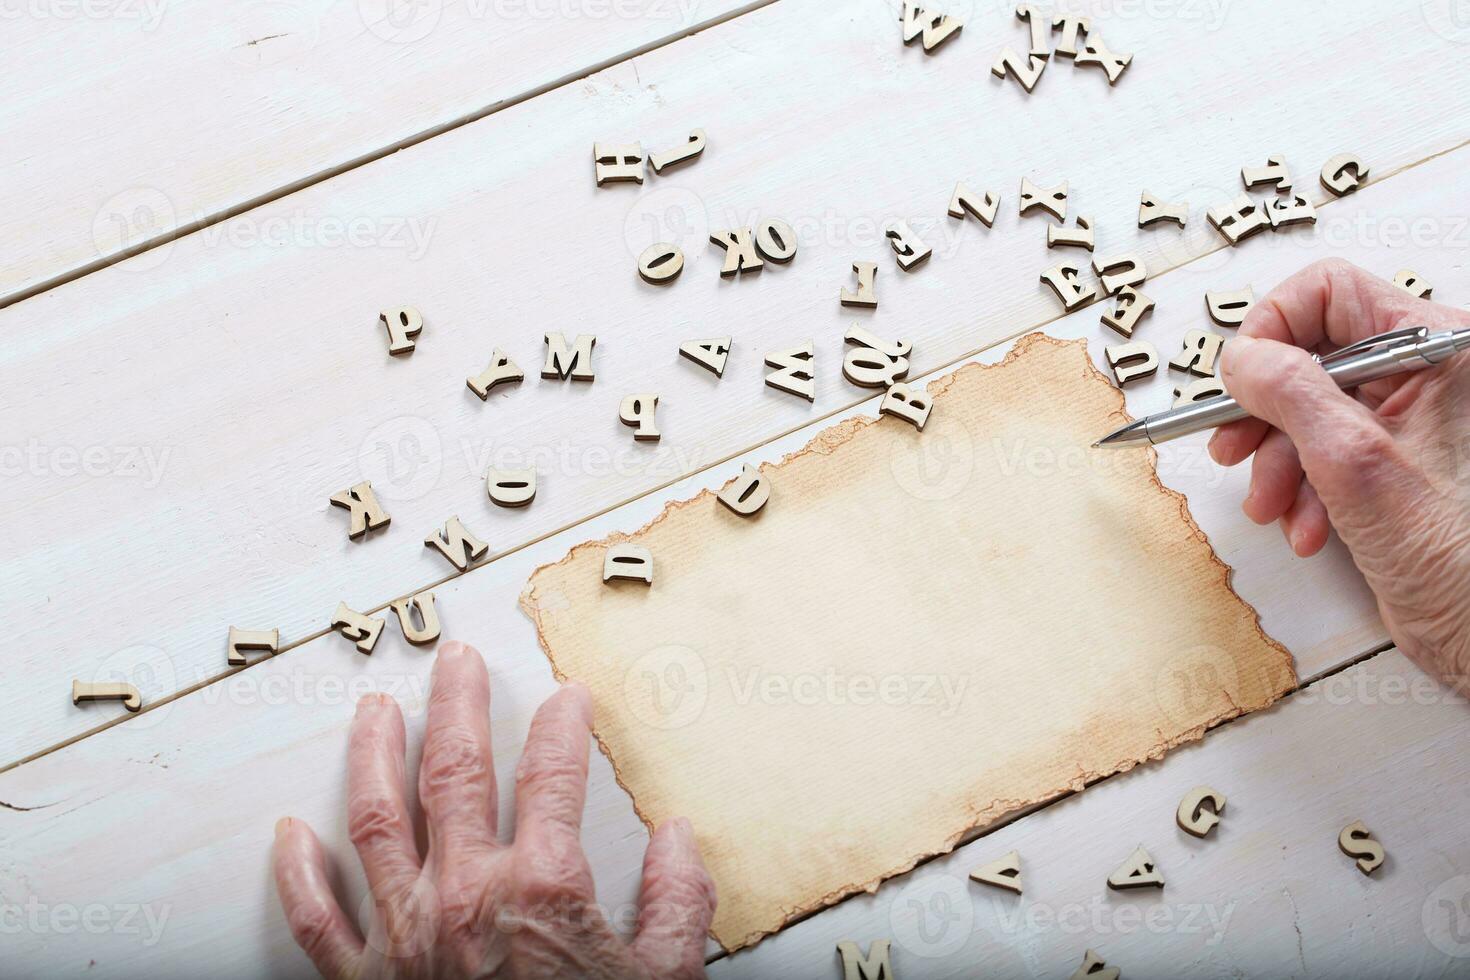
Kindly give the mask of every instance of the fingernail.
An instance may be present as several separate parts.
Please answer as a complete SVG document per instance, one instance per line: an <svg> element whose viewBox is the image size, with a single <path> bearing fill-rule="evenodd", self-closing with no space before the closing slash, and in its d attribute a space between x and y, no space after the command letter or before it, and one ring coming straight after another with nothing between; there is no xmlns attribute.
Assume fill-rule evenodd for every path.
<svg viewBox="0 0 1470 980"><path fill-rule="evenodd" d="M438 654L440 658L448 658L452 659L463 655L468 648L465 644L459 641L448 641L440 645Z"/></svg>
<svg viewBox="0 0 1470 980"><path fill-rule="evenodd" d="M1235 336L1224 345L1221 357L1221 369L1223 373L1228 374L1232 372L1237 358L1243 355L1248 348L1258 341L1254 338L1247 336Z"/></svg>
<svg viewBox="0 0 1470 980"><path fill-rule="evenodd" d="M385 706L390 703L391 698L383 693L375 692L363 695L358 700L356 706L356 713L360 714L369 707Z"/></svg>
<svg viewBox="0 0 1470 980"><path fill-rule="evenodd" d="M274 827L274 833L277 840L283 837L291 824L292 818L288 817L279 818Z"/></svg>

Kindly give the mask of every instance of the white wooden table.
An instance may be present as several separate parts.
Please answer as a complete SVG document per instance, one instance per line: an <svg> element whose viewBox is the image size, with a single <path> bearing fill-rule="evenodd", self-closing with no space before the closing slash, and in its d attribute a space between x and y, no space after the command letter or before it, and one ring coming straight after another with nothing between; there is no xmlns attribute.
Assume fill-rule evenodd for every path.
<svg viewBox="0 0 1470 980"><path fill-rule="evenodd" d="M171 976L206 963L226 976L309 975L283 926L266 865L275 818L306 817L336 855L349 909L364 893L343 827L344 743L355 697L388 690L420 721L431 657L389 628L370 659L327 629L338 600L366 611L435 583L447 635L479 645L493 674L497 762L506 785L531 713L554 682L515 599L531 570L588 537L640 526L668 501L723 483L746 461L778 458L841 416L875 410L838 372L842 331L855 317L914 339L916 376L1003 355L1006 341L1032 329L1104 343L1096 307L1063 317L1036 275L1059 258L1044 247L1043 219L1016 217L1018 180L1071 181L1073 208L1098 226L1098 252L1141 252L1159 308L1139 333L1166 350L1204 319L1203 292L1252 284L1258 295L1311 259L1339 254L1386 276L1406 266L1436 285L1435 299L1464 305L1470 240L1470 24L1453 1L1070 3L1135 63L1117 86L1058 59L1031 96L988 73L1002 45L1024 49L1027 34L1006 4L954 0L966 29L933 56L900 44L896 0L650 0L391 3L387 0L80 5L47 0L7 13L0 199L0 467L0 604L0 962L5 976ZM1340 545L1307 562L1239 514L1246 473L1218 471L1194 439L1162 455L1161 478L1181 491L1267 629L1294 652L1303 688L1274 709L1230 723L1193 746L1036 811L732 957L711 946L713 975L838 977L837 940L892 939L898 976L1068 976L1090 946L1130 977L1465 975L1470 969L1470 767L1465 757L1468 710L1390 648L1369 596ZM1202 211L1241 192L1238 169L1279 153L1321 206L1318 225L1224 249ZM603 900L616 910L634 900L645 833L602 757L594 759L585 837ZM672 146L699 125L711 138L703 160L640 186L594 188L589 157L595 139ZM800 232L798 258L753 280L721 281L708 231L780 216ZM597 333L597 382L577 388L535 379L544 330ZM819 389L812 405L762 386L761 352L816 338ZM388 534L350 543L327 495L369 478L394 517ZM456 579L421 539L455 513L493 546L491 560ZM1099 887L1108 870L1141 839L1170 874L1164 894L1122 898ZM1231 797L1219 836L1199 843L1172 826L1178 796L1207 780ZM480 481L487 464L536 464L542 489L526 511L491 509ZM967 886L967 870L1015 847L1029 860L1024 900ZM150 706L143 714L69 704L71 679L130 679ZM224 664L229 625L281 629L284 654L239 671ZM662 443L636 446L615 416L622 393L660 390ZM415 303L429 323L411 359L388 359L376 312ZM1337 830L1362 818L1389 849L1388 865L1364 879L1336 849ZM1330 203L1315 178L1327 158L1349 150L1371 163L1369 187ZM641 283L633 259L657 239L681 242L689 265L671 289ZM463 385L498 345L532 375L481 404ZM913 276L895 272L880 227L904 217L936 250ZM943 215L959 179L1004 197L994 230ZM835 298L855 260L880 262L876 314L840 309ZM728 333L736 344L722 381L679 359L680 341ZM1186 231L1137 229L1142 189L1193 205ZM965 477L964 453L936 442L925 493ZM1161 376L1128 392L1135 413L1162 407L1176 378Z"/></svg>

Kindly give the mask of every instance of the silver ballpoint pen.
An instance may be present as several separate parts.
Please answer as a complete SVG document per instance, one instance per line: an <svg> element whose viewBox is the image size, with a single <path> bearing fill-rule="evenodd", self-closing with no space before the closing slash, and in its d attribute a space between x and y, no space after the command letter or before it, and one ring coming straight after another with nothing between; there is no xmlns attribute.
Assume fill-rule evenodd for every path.
<svg viewBox="0 0 1470 980"><path fill-rule="evenodd" d="M1380 334L1316 359L1340 388L1347 389L1378 379L1434 366L1470 347L1470 328L1431 333L1428 327L1411 327ZM1229 394L1210 398L1137 420L1103 437L1093 446L1117 448L1144 445L1154 445L1251 417Z"/></svg>

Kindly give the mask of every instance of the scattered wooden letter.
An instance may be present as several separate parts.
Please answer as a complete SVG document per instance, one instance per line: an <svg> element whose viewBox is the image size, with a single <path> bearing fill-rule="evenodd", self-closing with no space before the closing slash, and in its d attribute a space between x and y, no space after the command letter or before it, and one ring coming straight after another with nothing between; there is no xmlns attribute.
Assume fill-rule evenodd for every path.
<svg viewBox="0 0 1470 980"><path fill-rule="evenodd" d="M1107 967L1105 962L1093 950L1087 949L1082 964L1069 980L1119 980L1121 973L1120 969Z"/></svg>
<svg viewBox="0 0 1470 980"><path fill-rule="evenodd" d="M1219 206L1206 212L1209 222L1230 245L1234 246L1270 226L1270 219L1264 207L1248 195L1242 194L1231 203Z"/></svg>
<svg viewBox="0 0 1470 980"><path fill-rule="evenodd" d="M227 664L241 666L248 664L247 652L264 652L269 656L275 656L279 650L279 630L242 630L230 625L227 644Z"/></svg>
<svg viewBox="0 0 1470 980"><path fill-rule="evenodd" d="M85 702L112 700L120 701L129 712L138 712L142 705L141 696L135 685L122 682L98 682L92 683L74 680L72 687L72 702L76 707Z"/></svg>
<svg viewBox="0 0 1470 980"><path fill-rule="evenodd" d="M769 500L770 492L768 484L757 468L744 464L740 475L718 492L717 499L733 512L742 516L750 516L761 510Z"/></svg>
<svg viewBox="0 0 1470 980"><path fill-rule="evenodd" d="M1145 341L1135 341L1127 344L1107 346L1104 352L1108 363L1113 372L1118 387L1122 388L1132 381L1153 376L1158 371L1159 359L1155 346Z"/></svg>
<svg viewBox="0 0 1470 980"><path fill-rule="evenodd" d="M839 296L840 305L853 307L876 308L878 304L875 288L875 280L877 269L877 262L856 262L851 265L857 280L857 292L851 292L844 287Z"/></svg>
<svg viewBox="0 0 1470 980"><path fill-rule="evenodd" d="M1361 821L1356 821L1341 830L1338 840L1339 847L1345 855L1356 859L1356 865L1364 875L1370 875L1383 864L1386 857L1385 850Z"/></svg>
<svg viewBox="0 0 1470 980"><path fill-rule="evenodd" d="M718 377L722 377L732 342L732 338L726 337L703 340L694 340L682 344L679 349L680 355L712 372Z"/></svg>
<svg viewBox="0 0 1470 980"><path fill-rule="evenodd" d="M1021 894L1022 884L1019 853L1013 850L1001 858L970 872L970 879L979 883L995 886Z"/></svg>
<svg viewBox="0 0 1470 980"><path fill-rule="evenodd" d="M405 640L414 645L426 645L438 639L441 633L441 626L435 603L435 597L433 591L424 591L406 598L398 599L390 604L397 617Z"/></svg>
<svg viewBox="0 0 1470 980"><path fill-rule="evenodd" d="M1205 299L1208 315L1212 322L1221 327L1238 327L1243 323L1253 306L1254 300L1252 287L1248 285L1242 289L1230 291L1210 291L1205 294Z"/></svg>
<svg viewBox="0 0 1470 980"><path fill-rule="evenodd" d="M612 182L634 182L640 184L644 182L644 158L641 143L623 144L594 143L594 158L596 183L599 187Z"/></svg>
<svg viewBox="0 0 1470 980"><path fill-rule="evenodd" d="M726 279L740 274L757 273L763 269L763 262L758 253L750 227L713 231L710 236L710 242L725 250L725 258L719 274Z"/></svg>
<svg viewBox="0 0 1470 980"><path fill-rule="evenodd" d="M897 264L903 271L911 271L931 257L933 251L922 242L905 221L900 220L889 223L884 232L895 254Z"/></svg>
<svg viewBox="0 0 1470 980"><path fill-rule="evenodd" d="M604 583L614 580L624 580L641 581L651 586L653 579L653 560L650 550L644 547L625 542L609 546L605 556L603 574Z"/></svg>
<svg viewBox="0 0 1470 980"><path fill-rule="evenodd" d="M1430 299L1434 287L1422 279L1414 272L1408 269L1403 269L1396 274L1393 280L1394 285L1412 296L1422 299Z"/></svg>
<svg viewBox="0 0 1470 980"><path fill-rule="evenodd" d="M368 530L375 530L390 523L391 517L379 504L369 482L365 481L329 497L330 504L350 510L349 539L361 538Z"/></svg>
<svg viewBox="0 0 1470 980"><path fill-rule="evenodd" d="M700 156L706 147L706 132L701 128L696 128L691 131L688 141L683 145L665 152L652 154L649 159L656 174L662 174L664 171L693 160Z"/></svg>
<svg viewBox="0 0 1470 980"><path fill-rule="evenodd" d="M981 195L976 195L962 181L956 185L947 209L949 216L964 221L967 215L973 215L988 228L993 226L1000 202L999 196L988 190Z"/></svg>
<svg viewBox="0 0 1470 980"><path fill-rule="evenodd" d="M1216 377L1209 377L1196 379L1174 387L1174 400L1172 407L1181 407L1224 395L1226 391L1222 381Z"/></svg>
<svg viewBox="0 0 1470 980"><path fill-rule="evenodd" d="M1074 64L1078 67L1100 67L1106 74L1110 86L1114 85L1131 63L1133 55L1114 53L1107 47L1100 35L1089 34L1085 46L1076 54Z"/></svg>
<svg viewBox="0 0 1470 980"><path fill-rule="evenodd" d="M1226 804L1226 796L1207 786L1199 786L1191 790L1183 797L1176 811L1176 821L1181 829L1195 837L1203 839L1214 830L1219 823Z"/></svg>
<svg viewBox="0 0 1470 980"><path fill-rule="evenodd" d="M423 330L423 320L419 311L412 307L403 307L380 311L380 321L387 330L390 356L411 353L416 347L415 339Z"/></svg>
<svg viewBox="0 0 1470 980"><path fill-rule="evenodd" d="M1284 187L1279 195L1266 203L1267 216L1273 231L1277 231L1298 225L1315 225L1317 218L1315 206L1308 198L1295 192L1291 184Z"/></svg>
<svg viewBox="0 0 1470 980"><path fill-rule="evenodd" d="M1180 229L1186 226L1189 210L1188 202L1171 204L1161 203L1156 195L1146 189L1141 195L1138 222L1139 228L1145 228L1155 224L1168 221L1176 223Z"/></svg>
<svg viewBox="0 0 1470 980"><path fill-rule="evenodd" d="M491 390L501 384L520 383L524 377L523 373L504 352L497 348L493 352L489 366L478 375L467 378L467 385L482 401L486 400Z"/></svg>
<svg viewBox="0 0 1470 980"><path fill-rule="evenodd" d="M1043 272L1040 277L1040 281L1051 289L1061 303L1065 311L1069 313L1081 308L1098 295L1098 289L1084 287L1080 279L1081 267L1074 264L1065 262Z"/></svg>
<svg viewBox="0 0 1470 980"><path fill-rule="evenodd" d="M648 283L656 285L668 284L678 278L684 267L684 255L679 247L670 243L656 243L647 247L640 255L638 262L638 271L641 278Z"/></svg>
<svg viewBox="0 0 1470 980"><path fill-rule="evenodd" d="M886 387L907 376L909 369L908 356L913 348L909 341L886 342L861 326L854 323L845 334L844 341L855 347L845 355L842 374L854 385L873 388Z"/></svg>
<svg viewBox="0 0 1470 980"><path fill-rule="evenodd" d="M1201 329L1186 331L1182 351L1170 360L1170 369L1185 371L1198 377L1214 377L1220 352L1224 339L1221 335Z"/></svg>
<svg viewBox="0 0 1470 980"><path fill-rule="evenodd" d="M942 44L962 29L964 23L955 17L929 13L912 0L904 0L901 17L903 42L906 46L922 36L922 48L927 53L932 53Z"/></svg>
<svg viewBox="0 0 1470 980"><path fill-rule="evenodd" d="M595 335L579 335L569 349L563 333L546 333L544 337L546 356L541 372L542 379L569 379L575 381L594 381L592 356L596 341Z"/></svg>
<svg viewBox="0 0 1470 980"><path fill-rule="evenodd" d="M1028 94L1032 93L1049 61L1030 55L1018 56L1011 47L1005 46L993 65L990 73L1003 80L1010 74Z"/></svg>
<svg viewBox="0 0 1470 980"><path fill-rule="evenodd" d="M1272 184L1276 185L1276 189L1283 192L1291 186L1291 178L1283 157L1278 155L1272 155L1267 158L1266 166L1259 167L1242 167L1241 172L1242 180L1246 189Z"/></svg>
<svg viewBox="0 0 1470 980"><path fill-rule="evenodd" d="M755 238L755 246L760 255L771 262L782 264L790 262L797 252L797 239L793 228L787 223L778 219L766 219L756 227Z"/></svg>
<svg viewBox="0 0 1470 980"><path fill-rule="evenodd" d="M488 552L488 545L476 537L465 528L457 516L453 516L446 521L443 532L435 532L425 539L425 546L435 548L458 570L462 572Z"/></svg>
<svg viewBox="0 0 1470 980"><path fill-rule="evenodd" d="M869 944L868 954L864 955L856 942L849 940L843 940L838 943L836 948L841 960L843 971L843 980L895 980L890 954L890 940L875 940Z"/></svg>
<svg viewBox="0 0 1470 980"><path fill-rule="evenodd" d="M1062 225L1047 224L1047 248L1070 247L1083 248L1090 252L1095 248L1095 231L1086 217L1079 215L1076 219L1076 230L1068 230Z"/></svg>
<svg viewBox="0 0 1470 980"><path fill-rule="evenodd" d="M1024 216L1034 210L1040 209L1052 215L1060 222L1065 222L1068 202L1068 182L1064 181L1055 188L1040 188L1027 178L1023 177L1021 182L1019 215Z"/></svg>
<svg viewBox="0 0 1470 980"><path fill-rule="evenodd" d="M765 375L765 385L813 401L815 397L815 387L813 370L814 346L812 341L807 341L802 347L768 353L764 360L765 366L777 369L774 373Z"/></svg>
<svg viewBox="0 0 1470 980"><path fill-rule="evenodd" d="M1100 280L1104 294L1115 295L1123 288L1130 287L1137 288L1147 281L1147 271L1142 259L1131 253L1098 258L1092 260L1093 270Z"/></svg>
<svg viewBox="0 0 1470 980"><path fill-rule="evenodd" d="M491 502L501 507L511 508L524 507L533 500L537 489L537 473L534 467L522 469L488 469L486 476L486 485L487 495Z"/></svg>
<svg viewBox="0 0 1470 980"><path fill-rule="evenodd" d="M1078 42L1081 36L1087 35L1091 31L1090 18L1075 16L1058 16L1053 21L1053 30L1061 32L1062 38L1054 50L1057 56L1076 59L1078 51Z"/></svg>
<svg viewBox="0 0 1470 980"><path fill-rule="evenodd" d="M1153 311L1156 303L1149 297L1132 286L1121 288L1116 295L1113 309L1102 314L1100 322L1126 338L1131 337L1139 322Z"/></svg>
<svg viewBox="0 0 1470 980"><path fill-rule="evenodd" d="M880 415L888 415L903 419L922 432L932 409L932 400L927 391L918 391L901 381L891 386L880 401L879 408Z"/></svg>
<svg viewBox="0 0 1470 980"><path fill-rule="evenodd" d="M1340 154L1327 161L1320 174L1320 180L1324 188L1334 195L1340 197L1355 192L1369 178L1369 169L1356 154Z"/></svg>
<svg viewBox="0 0 1470 980"><path fill-rule="evenodd" d="M1123 890L1147 887L1163 888L1165 883L1148 852L1140 845L1108 878L1108 886L1116 890Z"/></svg>
<svg viewBox="0 0 1470 980"><path fill-rule="evenodd" d="M655 417L659 396L655 393L637 393L625 396L620 405L619 418L622 423L635 429L634 435L635 441L658 441L662 435L657 428Z"/></svg>
<svg viewBox="0 0 1470 980"><path fill-rule="evenodd" d="M1023 4L1016 7L1016 17L1028 25L1030 36L1030 56L1041 59L1048 59L1051 53L1049 43L1052 28L1050 16L1036 7L1028 4Z"/></svg>
<svg viewBox="0 0 1470 980"><path fill-rule="evenodd" d="M355 642L358 651L366 655L371 654L380 636L385 623L384 619L365 615L350 609L344 601L339 603L332 622L333 629L337 630L346 638Z"/></svg>

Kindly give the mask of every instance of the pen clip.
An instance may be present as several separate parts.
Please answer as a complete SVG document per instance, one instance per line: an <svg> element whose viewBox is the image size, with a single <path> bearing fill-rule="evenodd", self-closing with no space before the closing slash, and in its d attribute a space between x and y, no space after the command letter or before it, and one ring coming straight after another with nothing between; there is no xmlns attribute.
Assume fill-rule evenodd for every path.
<svg viewBox="0 0 1470 980"><path fill-rule="evenodd" d="M1371 337L1317 358L1322 365L1329 365L1369 351L1392 346L1401 341L1421 342L1428 337L1429 327L1420 326L1394 330Z"/></svg>

